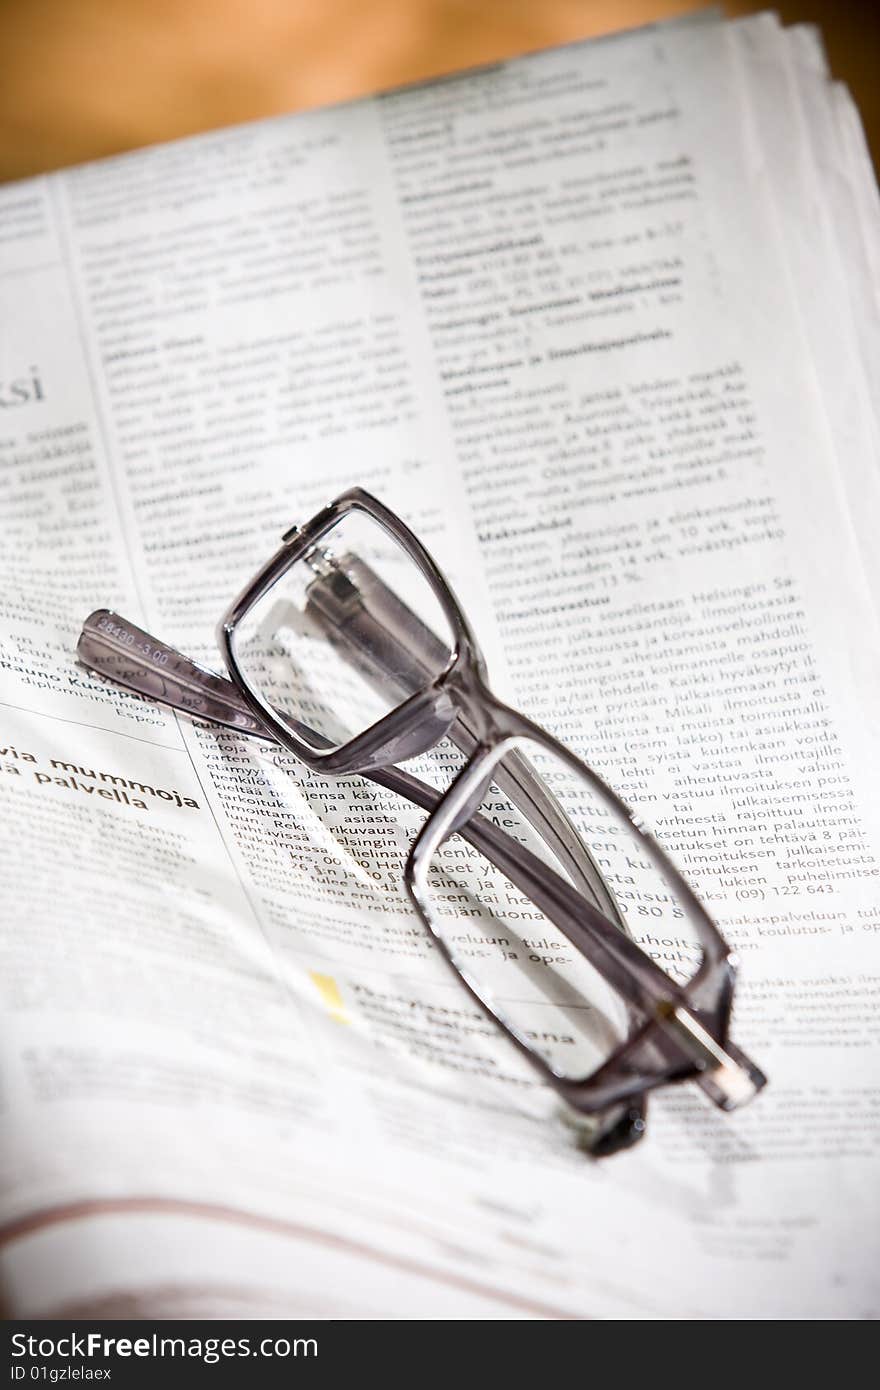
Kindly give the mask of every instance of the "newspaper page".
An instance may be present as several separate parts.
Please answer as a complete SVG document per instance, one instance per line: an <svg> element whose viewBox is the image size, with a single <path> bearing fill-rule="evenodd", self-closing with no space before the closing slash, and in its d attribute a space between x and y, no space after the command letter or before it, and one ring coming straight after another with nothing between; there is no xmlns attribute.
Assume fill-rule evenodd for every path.
<svg viewBox="0 0 880 1390"><path fill-rule="evenodd" d="M0 189L3 574L0 622L3 922L0 1182L3 1296L14 1313L78 1316L109 1309L357 1316L861 1316L876 1310L876 948L880 920L875 731L877 620L858 531L763 170L755 172L742 131L742 54L721 24L653 30L558 50L358 104L225 131ZM73 662L80 622L94 607L111 607L210 666L217 618L290 526L355 484L393 505L430 548L468 608L498 692L572 746L645 818L736 946L743 965L734 1034L770 1075L770 1086L746 1112L723 1118L687 1087L651 1099L648 1137L631 1152L593 1163L549 1095L443 969L402 890L403 859L423 816L363 780L317 778L271 744L175 716L86 673ZM685 946L631 874L615 886L634 937L671 970ZM558 940L526 937L535 971L567 967Z"/></svg>

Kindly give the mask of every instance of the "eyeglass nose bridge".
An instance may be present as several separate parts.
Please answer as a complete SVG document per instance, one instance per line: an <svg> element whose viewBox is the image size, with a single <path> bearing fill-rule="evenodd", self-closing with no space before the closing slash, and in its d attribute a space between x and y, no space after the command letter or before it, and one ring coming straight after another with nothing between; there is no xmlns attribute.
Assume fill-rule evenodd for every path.
<svg viewBox="0 0 880 1390"><path fill-rule="evenodd" d="M441 687L430 689L410 698L400 709L387 718L387 737L378 748L371 745L367 756L360 755L357 745L361 743L361 737L350 746L351 760L357 771L362 772L398 764L426 753L445 737L458 716L458 708L448 692Z"/></svg>

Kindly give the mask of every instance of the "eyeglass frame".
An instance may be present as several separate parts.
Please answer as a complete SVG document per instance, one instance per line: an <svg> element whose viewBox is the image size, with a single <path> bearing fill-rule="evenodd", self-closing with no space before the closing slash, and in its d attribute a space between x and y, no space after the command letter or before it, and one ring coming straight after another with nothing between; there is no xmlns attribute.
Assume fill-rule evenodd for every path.
<svg viewBox="0 0 880 1390"><path fill-rule="evenodd" d="M139 655L128 646L120 650L145 664L175 658L196 675L196 695L183 701L150 691L153 697L191 714L202 714L217 699L221 710L205 716L245 732L269 737L316 772L365 775L421 806L429 814L411 847L404 871L404 884L411 903L462 987L576 1113L598 1118L587 1146L594 1155L614 1152L635 1142L645 1132L645 1093L661 1084L694 1079L720 1109L734 1109L762 1088L767 1078L728 1038L737 960L726 941L670 858L624 801L582 760L541 727L498 699L489 687L485 660L469 623L446 578L420 540L392 510L360 487L344 492L308 522L285 531L280 547L245 587L222 617L216 636L230 680L209 671L103 609L87 618L78 649L83 664L108 675L107 663L94 648L111 619L142 640ZM455 641L446 667L366 730L340 746L323 748L305 740L253 689L241 667L234 644L244 616L294 564L304 559L338 523L357 511L366 514L399 544L433 589ZM432 919L427 891L427 870L437 849L456 832L477 845L554 923L621 994L631 1015L645 1018L588 1077L573 1079L559 1074L495 1009L455 959ZM493 771L524 742L545 748L581 777L630 824L662 867L673 893L686 906L699 932L703 959L686 984L672 980L630 936L611 891L605 884L606 915L541 859L477 813ZM395 766L434 748L460 722L474 746L462 770L442 793ZM564 813L560 814L603 884L605 878ZM111 673L111 678L141 692L143 685ZM246 727L241 709L251 715L254 727Z"/></svg>

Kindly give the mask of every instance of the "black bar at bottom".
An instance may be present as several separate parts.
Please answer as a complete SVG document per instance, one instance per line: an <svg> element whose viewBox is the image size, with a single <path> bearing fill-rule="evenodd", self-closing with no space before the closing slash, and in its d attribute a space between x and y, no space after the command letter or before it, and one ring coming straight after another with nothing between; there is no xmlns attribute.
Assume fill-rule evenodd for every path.
<svg viewBox="0 0 880 1390"><path fill-rule="evenodd" d="M8 1321L3 1326L0 1388L59 1385L78 1390L107 1386L112 1390L153 1390L157 1387L290 1386L296 1381L305 1386L322 1383L322 1372L331 1375L337 1387L348 1372L355 1383L380 1378L388 1385L404 1378L408 1385L423 1375L459 1378L464 1371L473 1376L475 1356L493 1367L493 1376L508 1369L521 1373L546 1371L547 1358L558 1352L560 1334L570 1354L577 1354L577 1346L559 1324L530 1320L488 1322L348 1321L257 1321L235 1320L140 1321L95 1319L78 1321Z"/></svg>

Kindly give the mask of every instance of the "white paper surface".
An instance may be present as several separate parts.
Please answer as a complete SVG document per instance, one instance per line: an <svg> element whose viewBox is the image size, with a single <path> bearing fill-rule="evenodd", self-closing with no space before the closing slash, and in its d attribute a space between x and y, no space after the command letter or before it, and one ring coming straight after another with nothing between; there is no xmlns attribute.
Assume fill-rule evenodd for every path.
<svg viewBox="0 0 880 1390"><path fill-rule="evenodd" d="M850 1317L877 1313L877 941L880 934L876 580L857 495L869 472L863 335L844 303L828 331L859 370L824 376L831 357L801 280L833 238L809 245L794 222L820 183L808 160L785 183L763 105L777 60L712 25L657 30L561 50L370 102L220 132L0 190L5 256L0 284L3 520L0 602L0 771L3 915L0 1194L4 1299L17 1315L111 1306L165 1307L168 1282L185 1308L356 1315L433 1316ZM72 659L81 621L93 607L113 607L210 665L216 619L288 528L355 483L369 487L407 519L448 573L481 638L497 690L573 746L645 816L741 953L743 972L733 1034L772 1079L751 1109L722 1118L687 1088L653 1098L646 1142L604 1164L586 1160L549 1097L500 1038L473 1038L465 997L436 961L399 887L408 838L421 818L353 780L322 783L270 746L191 724L84 674ZM662 959L677 943L641 898L636 876L618 887L636 938ZM381 1271L369 1297L360 1290L364 1263ZM798 127L791 87L779 121Z"/></svg>

